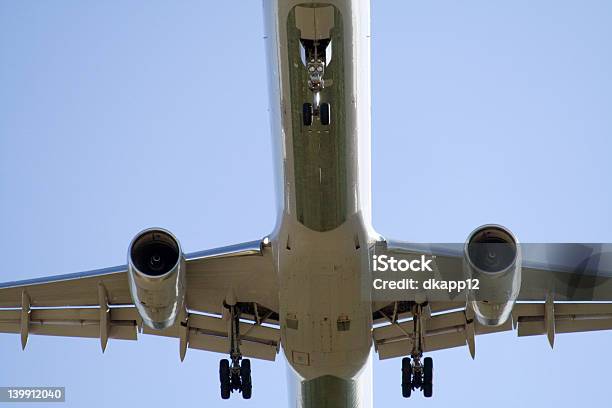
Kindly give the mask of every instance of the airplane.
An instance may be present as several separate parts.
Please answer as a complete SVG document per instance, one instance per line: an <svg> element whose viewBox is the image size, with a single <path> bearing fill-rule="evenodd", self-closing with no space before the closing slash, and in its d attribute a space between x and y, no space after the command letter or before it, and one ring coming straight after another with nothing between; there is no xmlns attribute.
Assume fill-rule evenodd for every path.
<svg viewBox="0 0 612 408"><path fill-rule="evenodd" d="M248 400L252 394L250 358L273 360L282 349L295 378L292 406L371 407L371 348L381 359L401 357L401 393L407 397L417 390L429 397L433 395L433 360L423 354L446 348L464 346L474 355L476 335L517 329L519 335L546 335L552 344L557 333L610 329L612 325L612 291L606 275L606 249L596 245L544 248L549 258L539 263L530 258L511 231L499 225L483 225L468 236L465 246L421 245L385 239L372 228L370 204L370 160L369 5L367 1L336 1L309 3L264 1L270 74L271 112L277 160L277 224L273 232L258 240L184 255L178 239L170 232L156 227L138 233L129 246L126 266L0 285L0 331L19 334L24 348L30 334L99 338L103 351L110 339L136 340L137 333L178 338L181 360L189 348L228 354L218 365L221 398L227 399L235 393ZM371 287L373 254L409 261L436 256L437 274L462 277L465 269L484 281L503 282L504 302L492 303L487 299L431 299L425 291L424 298L411 300L373 300L377 293L364 292L363 287ZM477 249L486 248L484 256Z"/></svg>

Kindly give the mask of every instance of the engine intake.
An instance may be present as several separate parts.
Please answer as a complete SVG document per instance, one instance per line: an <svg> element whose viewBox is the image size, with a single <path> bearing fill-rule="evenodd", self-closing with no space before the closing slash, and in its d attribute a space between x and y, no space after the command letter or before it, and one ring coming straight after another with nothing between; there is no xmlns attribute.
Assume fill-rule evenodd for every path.
<svg viewBox="0 0 612 408"><path fill-rule="evenodd" d="M129 285L133 301L138 312L146 325L155 329L164 329L173 325L184 306L185 288L185 259L178 241L169 231L155 228L142 231L132 241L128 250L128 267Z"/></svg>
<svg viewBox="0 0 612 408"><path fill-rule="evenodd" d="M518 241L508 229L498 225L485 225L478 228L469 235L464 248L464 268L468 277L479 280L479 289L470 291L468 295L468 299L477 319L481 324L489 326L497 326L505 323L510 316L521 287L521 253Z"/></svg>
<svg viewBox="0 0 612 408"><path fill-rule="evenodd" d="M486 226L478 229L472 233L467 242L467 258L473 267L485 273L493 274L497 274L501 273L510 267L516 261L517 249L517 242L510 232L502 227L498 226Z"/></svg>

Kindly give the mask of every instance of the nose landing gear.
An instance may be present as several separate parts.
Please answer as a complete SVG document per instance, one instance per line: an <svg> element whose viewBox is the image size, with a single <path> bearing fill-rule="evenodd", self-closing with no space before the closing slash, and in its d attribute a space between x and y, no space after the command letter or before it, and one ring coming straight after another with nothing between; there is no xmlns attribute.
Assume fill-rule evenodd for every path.
<svg viewBox="0 0 612 408"><path fill-rule="evenodd" d="M310 103L303 103L303 126L312 126L313 116L318 116L320 120L322 126L326 126L330 125L331 121L331 108L329 103L322 103L318 106Z"/></svg>
<svg viewBox="0 0 612 408"><path fill-rule="evenodd" d="M250 399L252 394L252 390L251 367L249 359L243 359L240 349L240 311L237 305L224 305L230 312L231 317L229 334L230 340L230 356L231 362L227 359L221 359L219 368L221 399L229 399L232 392L237 391L241 392L244 399Z"/></svg>
<svg viewBox="0 0 612 408"><path fill-rule="evenodd" d="M313 103L303 103L303 126L311 126L313 117L319 117L322 126L327 126L331 124L331 109L329 103L320 103L321 92L325 87L330 85L331 81L323 80L327 63L325 56L327 47L330 43L330 39L314 41L302 40L302 44L305 50L307 61L305 63L308 76L307 85L313 96Z"/></svg>

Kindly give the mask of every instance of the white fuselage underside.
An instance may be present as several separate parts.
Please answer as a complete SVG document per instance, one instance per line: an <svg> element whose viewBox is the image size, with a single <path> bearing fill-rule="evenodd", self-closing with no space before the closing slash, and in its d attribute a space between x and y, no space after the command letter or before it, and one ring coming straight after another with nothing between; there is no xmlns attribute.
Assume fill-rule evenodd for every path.
<svg viewBox="0 0 612 408"><path fill-rule="evenodd" d="M271 123L275 150L278 221L272 238L275 261L279 278L279 317L283 350L291 368L291 407L368 407L372 406L371 351L372 308L369 293L363 286L368 280L370 247L376 236L371 227L370 199L370 20L368 0L332 0L314 3L302 0L264 0L265 32L268 58ZM313 95L306 83L307 74L299 39L317 39L318 37L330 39L324 89L320 93L320 100L331 105L331 123L325 126L316 116L308 127L302 122L302 105L313 100Z"/></svg>

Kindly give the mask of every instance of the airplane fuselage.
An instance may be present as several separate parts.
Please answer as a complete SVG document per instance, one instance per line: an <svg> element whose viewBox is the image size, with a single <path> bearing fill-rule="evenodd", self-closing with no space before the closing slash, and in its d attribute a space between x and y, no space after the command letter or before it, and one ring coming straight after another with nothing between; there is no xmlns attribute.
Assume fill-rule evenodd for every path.
<svg viewBox="0 0 612 408"><path fill-rule="evenodd" d="M371 242L376 235L371 228L370 198L370 50L369 1L338 0L321 2L266 0L264 6L269 73L271 123L277 167L276 181L278 220L272 239L275 263L279 277L279 314L283 351L292 369L293 385L291 406L371 407L371 339L372 313L369 293L363 286L368 277ZM325 72L321 86L314 86L308 71L309 58L323 60ZM330 107L329 120L323 112L324 103ZM308 107L314 110L312 118L304 115Z"/></svg>

